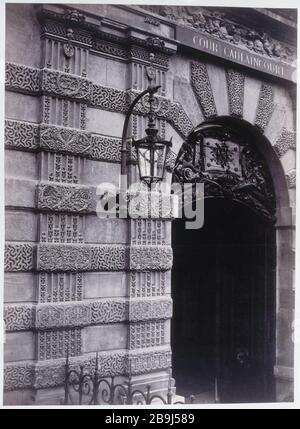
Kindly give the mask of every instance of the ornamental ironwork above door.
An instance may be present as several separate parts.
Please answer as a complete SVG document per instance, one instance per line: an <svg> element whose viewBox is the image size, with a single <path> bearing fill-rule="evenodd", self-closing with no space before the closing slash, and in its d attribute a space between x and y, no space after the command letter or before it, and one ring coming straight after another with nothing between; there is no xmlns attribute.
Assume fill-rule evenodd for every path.
<svg viewBox="0 0 300 429"><path fill-rule="evenodd" d="M252 143L225 126L207 125L191 134L187 141L183 143L178 155L173 173L173 182L188 183L200 182L204 183L204 197L218 197L229 198L247 205L268 220L275 221L275 199L272 181L265 162Z"/></svg>

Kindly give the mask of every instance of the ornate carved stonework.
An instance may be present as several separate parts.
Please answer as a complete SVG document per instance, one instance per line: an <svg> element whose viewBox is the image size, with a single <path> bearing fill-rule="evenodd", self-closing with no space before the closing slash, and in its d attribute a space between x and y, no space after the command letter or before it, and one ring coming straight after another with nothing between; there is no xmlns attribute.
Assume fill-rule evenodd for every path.
<svg viewBox="0 0 300 429"><path fill-rule="evenodd" d="M217 112L216 108L213 94L207 70L206 65L201 63L191 62L191 78L192 86L195 92L197 97L204 116L206 118L217 116Z"/></svg>
<svg viewBox="0 0 300 429"><path fill-rule="evenodd" d="M167 319L172 317L172 300L168 298L156 298L152 299L145 300L137 299L131 299L129 306L129 320L132 322L144 320Z"/></svg>
<svg viewBox="0 0 300 429"><path fill-rule="evenodd" d="M154 272L148 271L143 272L130 272L129 282L130 292L130 298L144 298L160 296L164 296L166 292L167 273L163 271Z"/></svg>
<svg viewBox="0 0 300 429"><path fill-rule="evenodd" d="M106 244L94 246L87 245L63 244L39 244L38 249L38 269L41 271L51 272L88 271L116 271L125 269L127 264L126 260L128 251L126 247L121 245L114 245Z"/></svg>
<svg viewBox="0 0 300 429"><path fill-rule="evenodd" d="M92 138L91 148L89 157L100 160L114 162L120 162L121 158L121 140L116 138L97 135L93 135Z"/></svg>
<svg viewBox="0 0 300 429"><path fill-rule="evenodd" d="M279 157L282 157L289 149L296 150L296 132L288 130L284 127L281 132L281 133L274 146L275 149Z"/></svg>
<svg viewBox="0 0 300 429"><path fill-rule="evenodd" d="M127 303L124 299L120 300L113 299L107 300L88 302L61 303L51 304L38 304L36 308L36 316L35 323L37 329L53 329L64 327L79 327L97 324L103 324L121 322L127 320Z"/></svg>
<svg viewBox="0 0 300 429"><path fill-rule="evenodd" d="M38 249L37 266L40 271L48 271L52 272L63 271L86 271L90 269L91 263L91 246L64 244L39 244Z"/></svg>
<svg viewBox="0 0 300 429"><path fill-rule="evenodd" d="M101 109L123 113L127 111L129 104L138 93L132 90L124 91L91 83L86 79L81 78L77 76L46 69L40 70L8 63L9 75L19 74L23 76L19 80L12 78L7 80L7 87L16 91L43 92L50 95L74 99ZM191 131L194 126L180 103L171 101L163 97L155 97L157 106L156 110L156 114L158 118L167 120L185 138ZM48 124L50 120L51 102L51 97L44 95L43 100L42 118L44 123ZM143 98L143 101L137 104L134 113L146 116L148 112L147 102ZM34 82L32 89L28 89L27 80L26 76L30 76L32 70L39 71L32 78ZM85 129L85 119L81 127ZM41 72L41 85L39 80L40 75Z"/></svg>
<svg viewBox="0 0 300 429"><path fill-rule="evenodd" d="M91 137L90 133L73 129L66 128L41 124L40 127L40 144L41 148L52 151L63 152L68 152L68 153L84 155L85 153L89 153L91 148Z"/></svg>
<svg viewBox="0 0 300 429"><path fill-rule="evenodd" d="M38 92L40 88L40 78L41 70L33 68L12 63L6 63L5 86L9 88L17 89L21 91L32 92Z"/></svg>
<svg viewBox="0 0 300 429"><path fill-rule="evenodd" d="M224 13L207 11L201 7L195 6L176 6L165 5L161 6L138 6L170 20L178 25L189 27L201 33L208 34L216 38L227 42L233 45L242 47L248 50L264 56L282 60L283 61L294 62L296 55L296 51L293 47L274 39L269 35L264 32L259 32L241 25L238 25L226 17Z"/></svg>
<svg viewBox="0 0 300 429"><path fill-rule="evenodd" d="M75 98L80 100L84 100L88 101L90 98L92 87L92 83L86 79L81 78L77 76L58 72L47 69L43 69L42 72L41 90L44 92L61 96Z"/></svg>
<svg viewBox="0 0 300 429"><path fill-rule="evenodd" d="M156 351L148 352L149 353L141 352L129 352L129 358L128 358L132 374L141 374L157 370L166 369L170 368L171 364L171 352L168 348L167 350Z"/></svg>
<svg viewBox="0 0 300 429"><path fill-rule="evenodd" d="M34 369L35 367L33 363L17 363L13 364L7 364L4 369L4 389L8 391L18 389L24 389L32 387L34 380Z"/></svg>
<svg viewBox="0 0 300 429"><path fill-rule="evenodd" d="M130 366L131 373L136 375L158 370L170 368L171 362L171 350L164 348L149 352L141 351L119 352L99 352L99 372L101 376L124 375L128 375ZM58 359L49 361L42 361L35 364L23 363L6 364L4 370L4 388L6 391L18 389L31 388L39 389L58 386L62 386L64 382L65 370L65 359ZM70 366L75 369L82 365L87 368L90 367L95 367L95 354L85 356L70 358Z"/></svg>
<svg viewBox="0 0 300 429"><path fill-rule="evenodd" d="M228 69L226 72L227 86L228 90L229 104L229 111L230 115L239 117L243 117L244 92L244 88L245 76L236 70Z"/></svg>
<svg viewBox="0 0 300 429"><path fill-rule="evenodd" d="M291 188L295 188L296 186L296 170L291 170L286 176L288 184L288 187Z"/></svg>
<svg viewBox="0 0 300 429"><path fill-rule="evenodd" d="M104 110L122 112L126 113L127 107L128 97L126 92L121 90L116 89L95 84L92 84L92 91L90 99L90 102L92 106L98 107Z"/></svg>
<svg viewBox="0 0 300 429"><path fill-rule="evenodd" d="M263 131L264 131L269 122L273 112L274 108L274 94L273 87L267 84L263 83L261 87L257 108L255 121L255 125L259 127Z"/></svg>
<svg viewBox="0 0 300 429"><path fill-rule="evenodd" d="M72 329L66 329L39 331L37 334L37 346L38 360L45 360L54 359L65 358L67 353L71 356L77 356L81 354L82 348L82 330L79 328Z"/></svg>
<svg viewBox="0 0 300 429"><path fill-rule="evenodd" d="M166 160L166 167L167 171L172 172L174 168L176 162L177 154L170 149L169 149L167 153Z"/></svg>
<svg viewBox="0 0 300 429"><path fill-rule="evenodd" d="M150 347L155 347L163 345L165 340L165 320L157 320L155 321L139 322L130 324L129 333L129 338L128 345L129 349L138 349Z"/></svg>
<svg viewBox="0 0 300 429"><path fill-rule="evenodd" d="M4 266L5 271L31 271L34 267L34 252L35 246L31 244L27 243L5 243L5 261Z"/></svg>
<svg viewBox="0 0 300 429"><path fill-rule="evenodd" d="M26 122L11 120L5 120L5 145L9 148L24 150L36 150L40 149L52 152L74 154L93 159L102 160L112 162L120 162L121 154L120 150L121 144L121 139L94 134L76 129L50 125L43 123L39 125Z"/></svg>
<svg viewBox="0 0 300 429"><path fill-rule="evenodd" d="M212 125L191 135L189 141L183 144L178 156L174 170L174 181L182 183L204 182L204 196L209 196L229 198L247 205L263 216L273 221L275 220L275 199L272 181L265 163L252 145L252 141L247 142L247 135L243 138L228 128Z"/></svg>
<svg viewBox="0 0 300 429"><path fill-rule="evenodd" d="M91 262L90 269L96 271L117 271L125 269L128 265L128 248L124 246L120 245L106 245L102 244L104 245L93 246L91 250Z"/></svg>
<svg viewBox="0 0 300 429"><path fill-rule="evenodd" d="M172 265L172 248L169 246L144 246L134 245L130 247L130 269L139 271L148 270L167 270L171 269Z"/></svg>
<svg viewBox="0 0 300 429"><path fill-rule="evenodd" d="M96 192L95 188L83 186L48 184L39 184L37 190L37 207L41 210L61 211L81 213L88 213L96 210Z"/></svg>
<svg viewBox="0 0 300 429"><path fill-rule="evenodd" d="M34 312L35 306L31 304L23 305L4 305L4 317L5 327L6 331L12 331L27 330L33 327L34 316Z"/></svg>
<svg viewBox="0 0 300 429"><path fill-rule="evenodd" d="M39 144L39 125L25 122L10 120L5 120L5 143L6 147L11 148L20 148L21 150L28 149L33 150L38 148Z"/></svg>

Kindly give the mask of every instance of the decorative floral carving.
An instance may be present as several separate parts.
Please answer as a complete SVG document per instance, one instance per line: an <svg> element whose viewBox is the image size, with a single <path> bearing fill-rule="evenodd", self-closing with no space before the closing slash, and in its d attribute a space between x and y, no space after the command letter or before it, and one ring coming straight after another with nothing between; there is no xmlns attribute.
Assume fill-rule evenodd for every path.
<svg viewBox="0 0 300 429"><path fill-rule="evenodd" d="M5 145L8 147L33 150L38 148L39 142L39 135L38 131L39 129L38 125L25 122L10 120L5 120Z"/></svg>
<svg viewBox="0 0 300 429"><path fill-rule="evenodd" d="M245 76L236 70L228 69L226 72L227 86L228 90L229 104L229 111L230 115L239 117L243 117L244 92L244 88Z"/></svg>
<svg viewBox="0 0 300 429"><path fill-rule="evenodd" d="M154 298L156 299L143 300L139 299L135 300L131 299L129 306L129 319L131 322L147 320L162 319L166 319L171 318L172 314L172 300L167 298Z"/></svg>
<svg viewBox="0 0 300 429"><path fill-rule="evenodd" d="M192 86L198 99L201 108L203 112L204 117L207 118L212 117L217 115L217 112L209 78L208 75L206 64L191 62L191 78Z"/></svg>
<svg viewBox="0 0 300 429"><path fill-rule="evenodd" d="M281 132L281 133L274 146L275 149L279 157L283 156L286 152L290 149L296 150L296 134L294 131L290 131L288 130L284 127Z"/></svg>
<svg viewBox="0 0 300 429"><path fill-rule="evenodd" d="M6 63L5 86L9 88L18 89L22 91L34 92L38 92L40 87L40 74L42 72L38 69L20 65L12 63Z"/></svg>
<svg viewBox="0 0 300 429"><path fill-rule="evenodd" d="M170 20L181 26L189 27L201 33L208 34L214 37L225 41L231 44L240 46L250 51L253 51L261 55L275 58L279 58L284 61L295 61L296 49L286 44L273 39L267 34L263 32L258 32L244 26L239 25L224 17L225 14L216 11L210 12L200 7L186 6L164 6L140 6L140 7Z"/></svg>
<svg viewBox="0 0 300 429"><path fill-rule="evenodd" d="M11 272L20 271L31 271L34 267L34 250L35 246L31 244L27 243L18 244L16 243L6 243L5 246L5 261L4 265L5 267L5 271L13 271Z"/></svg>
<svg viewBox="0 0 300 429"><path fill-rule="evenodd" d="M271 178L264 161L247 140L236 134L231 130L224 127L212 125L190 136L189 141L183 144L178 156L174 170L174 181L181 183L190 182L204 182L204 196L228 197L246 204L271 221L275 221L275 196Z"/></svg>
<svg viewBox="0 0 300 429"><path fill-rule="evenodd" d="M33 325L34 309L33 305L27 304L29 305L5 305L4 310L4 317L5 327L6 331L13 331L26 330L30 329Z"/></svg>
<svg viewBox="0 0 300 429"><path fill-rule="evenodd" d="M145 246L133 245L130 249L130 269L139 271L146 270L162 270L162 271L171 269L173 260L172 259L172 248L169 246Z"/></svg>
<svg viewBox="0 0 300 429"><path fill-rule="evenodd" d="M91 147L91 137L90 133L67 128L60 127L54 126L50 126L42 124L40 127L40 146L45 149L53 151L62 152L66 152L74 154L83 154L90 151Z"/></svg>
<svg viewBox="0 0 300 429"><path fill-rule="evenodd" d="M49 93L66 97L70 97L82 100L88 101L91 95L92 83L86 79L75 76L72 75L54 71L47 69L43 69L42 76L42 82L41 87L42 91Z"/></svg>
<svg viewBox="0 0 300 429"><path fill-rule="evenodd" d="M259 127L263 131L269 122L273 112L274 108L274 94L273 87L267 84L263 83L261 87L259 97L255 121L255 125Z"/></svg>
<svg viewBox="0 0 300 429"><path fill-rule="evenodd" d="M167 171L172 172L175 166L175 164L177 156L175 152L173 152L169 147L168 153L167 151L166 162L166 167Z"/></svg>
<svg viewBox="0 0 300 429"><path fill-rule="evenodd" d="M61 211L81 213L86 213L95 211L96 205L96 200L95 189L90 187L69 185L39 184L37 193L38 197L37 207L42 210Z"/></svg>

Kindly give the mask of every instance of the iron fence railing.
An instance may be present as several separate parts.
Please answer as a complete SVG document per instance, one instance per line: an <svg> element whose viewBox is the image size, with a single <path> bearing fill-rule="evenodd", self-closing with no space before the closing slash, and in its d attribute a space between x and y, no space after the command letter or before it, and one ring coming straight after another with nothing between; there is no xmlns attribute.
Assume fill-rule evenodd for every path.
<svg viewBox="0 0 300 429"><path fill-rule="evenodd" d="M106 377L100 376L98 354L96 354L95 366L91 368L90 365L88 368L83 365L79 365L79 369L71 368L68 354L67 354L65 366L64 395L64 405L142 405L149 405L155 403L161 403L162 405L179 404L185 404L181 401L176 401L176 395L173 393L171 385L171 368L169 368L169 375L168 388L165 397L160 394L151 392L151 385L147 385L145 390L135 388L132 379L131 371L129 371L128 379L122 383L116 382L116 376ZM194 403L194 395L189 396L189 403Z"/></svg>

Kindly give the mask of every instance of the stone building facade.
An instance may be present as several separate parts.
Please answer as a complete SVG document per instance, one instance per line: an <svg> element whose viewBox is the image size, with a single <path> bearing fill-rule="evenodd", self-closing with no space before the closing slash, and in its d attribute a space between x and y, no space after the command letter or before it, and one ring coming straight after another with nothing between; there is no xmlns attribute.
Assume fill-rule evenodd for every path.
<svg viewBox="0 0 300 429"><path fill-rule="evenodd" d="M295 44L296 23L292 16L277 10L232 11L184 7L92 5L8 4L6 8L5 156L6 184L5 306L4 311L6 332L4 386L5 404L30 404L59 403L63 396L64 362L68 350L71 363L91 365L98 351L102 376L116 375L122 382L131 373L136 386L152 385L155 392L166 392L172 359L170 332L172 320L172 252L171 233L174 214L171 209L163 213L159 210L135 219L99 218L96 214L98 184L106 182L119 186L122 126L130 101L148 85L145 69L150 63L149 54L154 52L155 81L160 87L156 100L157 123L161 136L174 142L168 155L165 182L171 183L176 159L189 135L202 124L235 125L260 142L262 155L273 182L276 211L276 260L274 290L276 297L274 314L275 344L273 368L277 401L290 401L293 396L293 299L296 123ZM136 108L130 121L130 135L141 139L146 127L147 102L140 102ZM129 182L137 181L138 173L134 156L128 160ZM172 197L162 194L168 200L172 209Z"/></svg>

